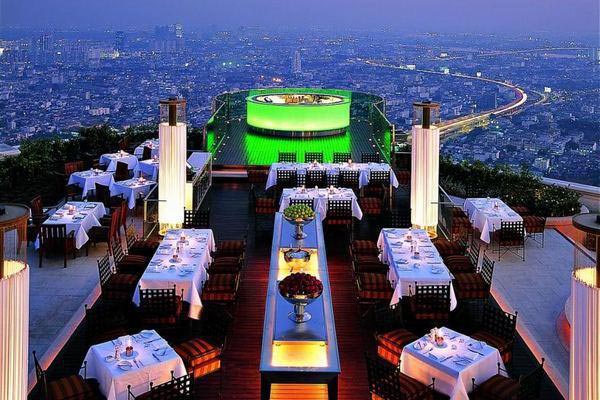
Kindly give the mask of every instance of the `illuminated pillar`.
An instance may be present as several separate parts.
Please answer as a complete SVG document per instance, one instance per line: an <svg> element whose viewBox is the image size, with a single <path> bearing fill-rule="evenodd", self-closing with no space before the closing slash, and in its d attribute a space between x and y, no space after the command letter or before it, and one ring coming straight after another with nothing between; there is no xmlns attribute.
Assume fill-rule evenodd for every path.
<svg viewBox="0 0 600 400"><path fill-rule="evenodd" d="M185 100L174 98L160 101L160 109L161 117L159 127L159 193L158 216L160 227L158 232L163 233L168 229L181 228L184 220L186 169L187 150L186 145Z"/></svg>
<svg viewBox="0 0 600 400"><path fill-rule="evenodd" d="M28 346L29 324L29 272L26 256L26 238L29 209L24 206L12 204L0 205L0 400L26 400L28 384Z"/></svg>
<svg viewBox="0 0 600 400"><path fill-rule="evenodd" d="M571 287L572 311L570 349L570 369L569 400L596 400L600 398L600 244L600 214L581 214L573 217L573 225L579 230L588 235L594 242L596 253L595 261L581 248L575 246L575 256Z"/></svg>
<svg viewBox="0 0 600 400"><path fill-rule="evenodd" d="M439 105L431 102L414 103L415 116L412 129L411 190L411 222L414 227L427 230L432 236L436 235L438 220L439 183L439 129L432 124L439 114Z"/></svg>

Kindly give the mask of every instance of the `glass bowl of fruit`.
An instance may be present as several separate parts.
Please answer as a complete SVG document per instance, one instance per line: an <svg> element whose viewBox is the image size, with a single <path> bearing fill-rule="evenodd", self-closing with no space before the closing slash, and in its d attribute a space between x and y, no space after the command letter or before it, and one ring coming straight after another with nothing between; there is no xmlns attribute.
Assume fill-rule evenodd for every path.
<svg viewBox="0 0 600 400"><path fill-rule="evenodd" d="M299 272L290 274L279 283L278 288L281 295L285 300L294 306L294 311L289 313L288 316L291 320L297 323L301 323L311 320L311 315L305 309L307 305L313 302L320 297L323 291L323 286L321 281L314 276L303 272Z"/></svg>
<svg viewBox="0 0 600 400"><path fill-rule="evenodd" d="M315 219L315 213L310 206L303 204L295 204L287 207L283 212L283 217L291 223L295 224L296 228L294 233L292 235L293 238L298 239L304 239L307 235L303 231L303 226L307 223Z"/></svg>

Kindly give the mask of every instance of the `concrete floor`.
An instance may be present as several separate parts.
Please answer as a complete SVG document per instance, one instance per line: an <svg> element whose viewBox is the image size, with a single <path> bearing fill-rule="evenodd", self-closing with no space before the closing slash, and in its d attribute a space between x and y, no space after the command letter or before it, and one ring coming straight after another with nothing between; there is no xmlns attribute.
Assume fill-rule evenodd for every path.
<svg viewBox="0 0 600 400"><path fill-rule="evenodd" d="M518 331L537 358L545 357L547 373L564 396L568 398L569 356L567 345L561 337L566 332L559 332L560 320L563 316L565 304L570 295L570 284L574 250L573 245L554 229L547 229L545 233L545 244L543 249L538 243L528 240L526 244L526 261L512 254L504 254L499 262L497 254L487 250L487 255L496 261L493 279L492 294L505 311L518 311Z"/></svg>

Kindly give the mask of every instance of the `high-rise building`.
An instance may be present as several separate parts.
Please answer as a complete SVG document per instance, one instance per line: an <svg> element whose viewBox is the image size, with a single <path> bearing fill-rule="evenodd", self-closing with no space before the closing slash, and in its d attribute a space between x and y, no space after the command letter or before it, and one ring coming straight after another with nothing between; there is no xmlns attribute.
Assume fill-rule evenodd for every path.
<svg viewBox="0 0 600 400"><path fill-rule="evenodd" d="M296 50L294 53L292 61L292 73L295 74L301 74L302 72L301 58L300 51Z"/></svg>
<svg viewBox="0 0 600 400"><path fill-rule="evenodd" d="M116 50L120 52L124 51L126 38L125 36L125 32L121 31L117 31L115 34L115 50Z"/></svg>

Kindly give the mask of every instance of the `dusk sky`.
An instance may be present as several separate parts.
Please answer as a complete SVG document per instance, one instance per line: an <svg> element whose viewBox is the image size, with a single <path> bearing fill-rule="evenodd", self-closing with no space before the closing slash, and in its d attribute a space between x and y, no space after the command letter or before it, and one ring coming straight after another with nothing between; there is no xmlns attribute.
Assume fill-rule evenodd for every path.
<svg viewBox="0 0 600 400"><path fill-rule="evenodd" d="M580 33L594 34L599 28L599 0L437 0L419 1L383 0L170 0L0 0L0 23L2 27L37 27L43 29L50 28L83 27L106 29L148 28L160 24L180 22L191 29L214 24L218 27L235 27L241 25L282 25L292 27L370 28L393 27L400 31L504 32L508 33L539 32L545 31L557 34Z"/></svg>

